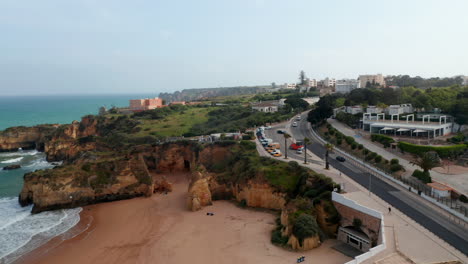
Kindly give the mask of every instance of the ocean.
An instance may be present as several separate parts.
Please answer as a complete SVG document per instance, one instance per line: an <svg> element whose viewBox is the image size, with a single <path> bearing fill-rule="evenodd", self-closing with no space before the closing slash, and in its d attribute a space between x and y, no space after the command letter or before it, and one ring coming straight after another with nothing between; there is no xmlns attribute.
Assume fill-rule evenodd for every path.
<svg viewBox="0 0 468 264"><path fill-rule="evenodd" d="M10 263L20 256L38 247L57 235L63 234L78 223L80 219L81 208L44 212L33 215L30 212L33 206L21 207L18 202L18 195L23 185L23 177L25 173L41 169L51 168L54 166L45 160L45 154L33 150L0 153L0 263ZM97 114L99 107L104 106L108 108L115 106L119 107L128 106L129 99L154 97L158 94L129 94L127 95L84 95L62 96L36 96L0 97L0 131L12 126L30 126L40 124L51 124L56 123L65 124L70 123L74 120L80 120L82 116L90 114ZM15 170L1 170L5 165L19 164L22 168Z"/></svg>

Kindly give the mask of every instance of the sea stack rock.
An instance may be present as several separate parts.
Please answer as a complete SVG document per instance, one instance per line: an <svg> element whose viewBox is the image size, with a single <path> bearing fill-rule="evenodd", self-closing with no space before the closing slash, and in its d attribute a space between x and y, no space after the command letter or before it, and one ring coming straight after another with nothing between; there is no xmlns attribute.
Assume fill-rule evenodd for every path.
<svg viewBox="0 0 468 264"><path fill-rule="evenodd" d="M17 164L13 165L11 165L3 167L3 170L12 170L21 168L21 166Z"/></svg>

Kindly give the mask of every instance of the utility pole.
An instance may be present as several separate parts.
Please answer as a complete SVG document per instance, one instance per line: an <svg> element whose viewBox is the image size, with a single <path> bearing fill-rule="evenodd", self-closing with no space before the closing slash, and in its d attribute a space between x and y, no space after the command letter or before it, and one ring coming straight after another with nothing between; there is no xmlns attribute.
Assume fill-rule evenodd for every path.
<svg viewBox="0 0 468 264"><path fill-rule="evenodd" d="M371 182L372 176L372 174L371 173L367 173L369 174L369 196L371 196L371 184L372 180Z"/></svg>

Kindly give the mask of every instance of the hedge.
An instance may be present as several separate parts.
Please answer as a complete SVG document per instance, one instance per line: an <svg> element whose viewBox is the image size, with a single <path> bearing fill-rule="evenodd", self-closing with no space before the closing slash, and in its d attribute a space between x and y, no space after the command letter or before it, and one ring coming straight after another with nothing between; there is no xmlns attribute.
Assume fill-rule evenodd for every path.
<svg viewBox="0 0 468 264"><path fill-rule="evenodd" d="M398 142L398 146L402 152L407 152L412 153L418 155L420 155L426 152L433 151L437 152L439 156L439 157L444 158L451 157L455 157L461 154L467 149L467 145L463 144L456 145L450 146L426 146L413 144L405 142Z"/></svg>
<svg viewBox="0 0 468 264"><path fill-rule="evenodd" d="M374 141L376 141L384 145L384 147L389 147L391 143L394 143L395 141L394 139L388 136L379 134L372 134L371 136L371 140Z"/></svg>

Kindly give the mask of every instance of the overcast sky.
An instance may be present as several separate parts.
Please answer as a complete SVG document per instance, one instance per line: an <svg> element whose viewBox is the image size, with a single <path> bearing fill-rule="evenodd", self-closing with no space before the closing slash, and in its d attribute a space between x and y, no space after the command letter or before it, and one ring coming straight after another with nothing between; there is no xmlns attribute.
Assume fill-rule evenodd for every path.
<svg viewBox="0 0 468 264"><path fill-rule="evenodd" d="M166 92L188 88L211 87L295 82L302 68L310 78L355 78L360 74L378 73L419 75L424 77L468 74L468 0L352 0L302 0L213 0L209 1L145 0L0 0L0 95L31 94Z"/></svg>

